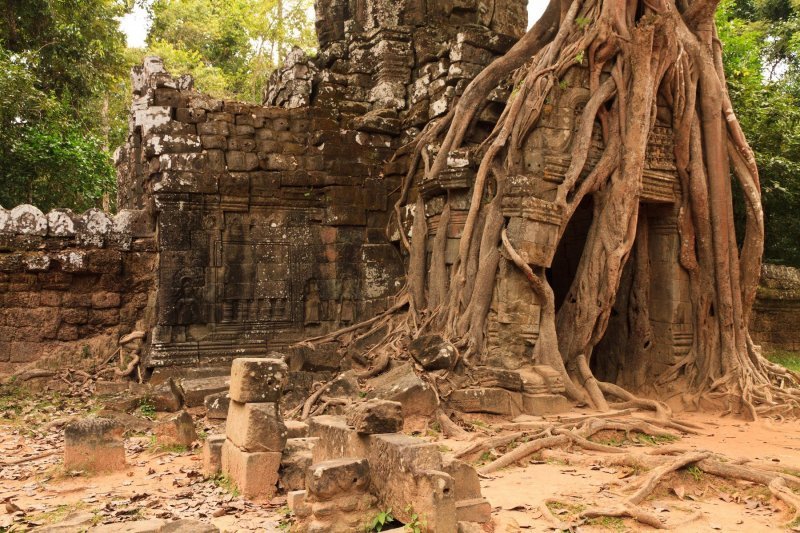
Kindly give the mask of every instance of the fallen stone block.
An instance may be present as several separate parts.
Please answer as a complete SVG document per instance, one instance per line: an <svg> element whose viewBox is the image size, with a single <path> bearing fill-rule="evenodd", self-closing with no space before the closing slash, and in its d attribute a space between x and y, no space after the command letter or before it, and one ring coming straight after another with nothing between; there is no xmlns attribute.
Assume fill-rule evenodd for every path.
<svg viewBox="0 0 800 533"><path fill-rule="evenodd" d="M214 377L209 377L183 380L180 384L184 395L184 405L187 407L196 407L204 404L204 401L207 396L217 393L226 393L229 388L230 378L227 376L218 376Z"/></svg>
<svg viewBox="0 0 800 533"><path fill-rule="evenodd" d="M305 488L305 476L308 469L312 464L312 457L313 449L320 439L314 438L293 438L287 440L282 456L279 477L279 481L281 488L288 491L297 490Z"/></svg>
<svg viewBox="0 0 800 533"><path fill-rule="evenodd" d="M283 360L272 358L238 358L232 362L229 393L231 400L242 403L255 402L278 402L285 384L288 378L288 367Z"/></svg>
<svg viewBox="0 0 800 533"><path fill-rule="evenodd" d="M456 501L481 498L481 489L479 476L475 468L463 461L450 457L443 457L442 470L453 478L454 482L455 497Z"/></svg>
<svg viewBox="0 0 800 533"><path fill-rule="evenodd" d="M459 411L473 413L486 413L516 417L524 412L522 394L499 388L472 388L468 389L460 389L453 392L448 399L450 406Z"/></svg>
<svg viewBox="0 0 800 533"><path fill-rule="evenodd" d="M358 433L365 434L396 433L402 430L403 424L402 404L393 401L376 399L370 399L365 402L359 403L349 408L346 418L348 425L354 428Z"/></svg>
<svg viewBox="0 0 800 533"><path fill-rule="evenodd" d="M309 437L318 437L319 441L313 450L313 459L315 463L329 460L345 458L345 457L358 458L366 457L369 444L369 436L361 435L348 426L343 416L322 415L310 418L308 433Z"/></svg>
<svg viewBox="0 0 800 533"><path fill-rule="evenodd" d="M522 395L524 414L541 416L561 413L569 411L572 406L568 399L559 394L528 394L526 393Z"/></svg>
<svg viewBox="0 0 800 533"><path fill-rule="evenodd" d="M251 499L272 497L275 493L282 453L278 452L247 452L240 449L229 440L225 440L222 450L222 470L236 486L244 497Z"/></svg>
<svg viewBox="0 0 800 533"><path fill-rule="evenodd" d="M430 385L417 376L410 363L405 363L393 369L370 380L368 385L373 389L366 397L371 398L377 398L400 402L402 406L404 419L413 416L430 416L438 406L438 400L435 392Z"/></svg>
<svg viewBox="0 0 800 533"><path fill-rule="evenodd" d="M401 434L371 435L367 456L369 464L372 490L384 507L391 507L396 518L402 522L407 523L411 521L411 515L416 514L425 522L431 531L456 531L455 498L453 478L442 471L442 460L436 444L426 442L416 438Z"/></svg>
<svg viewBox="0 0 800 533"><path fill-rule="evenodd" d="M491 504L484 498L474 498L476 499L463 500L456 502L456 517L459 522L469 522L486 523L491 521Z"/></svg>
<svg viewBox="0 0 800 533"><path fill-rule="evenodd" d="M370 472L369 465L366 459L359 459L343 458L314 464L306 473L306 491L317 501L322 501L353 492L362 492L368 488L370 481Z"/></svg>
<svg viewBox="0 0 800 533"><path fill-rule="evenodd" d="M451 368L455 363L457 356L457 351L453 345L446 341L440 335L425 335L413 340L409 345L408 350L411 356L426 370L439 370Z"/></svg>
<svg viewBox="0 0 800 533"><path fill-rule="evenodd" d="M311 506L306 502L307 490L294 490L287 493L287 506L299 520L310 516L312 511Z"/></svg>
<svg viewBox="0 0 800 533"><path fill-rule="evenodd" d="M227 419L230 401L230 397L227 391L207 395L204 399L204 403L206 410L206 417L210 419Z"/></svg>
<svg viewBox="0 0 800 533"><path fill-rule="evenodd" d="M45 525L34 529L38 533L73 533L76 531L84 531L94 523L95 517L93 513L74 511L65 516L63 520L55 524ZM150 533L150 531L136 532L139 533ZM13 531L13 526L6 531Z"/></svg>
<svg viewBox="0 0 800 533"><path fill-rule="evenodd" d="M65 428L64 468L70 471L106 472L126 469L124 442L124 427L114 420L103 418L87 418L82 420L68 424Z"/></svg>
<svg viewBox="0 0 800 533"><path fill-rule="evenodd" d="M226 426L226 434L228 439L243 450L251 452L281 452L286 444L287 432L277 403L241 403L237 401L231 401Z"/></svg>
<svg viewBox="0 0 800 533"><path fill-rule="evenodd" d="M227 437L223 434L221 435L209 435L205 441L203 447L203 471L206 477L212 477L220 472L222 467L222 448Z"/></svg>
<svg viewBox="0 0 800 533"><path fill-rule="evenodd" d="M315 346L305 345L290 347L287 352L287 360L288 366L291 371L339 371L342 361L342 356L338 353L339 343L335 342L323 343Z"/></svg>
<svg viewBox="0 0 800 533"><path fill-rule="evenodd" d="M162 446L189 446L198 438L195 428L194 421L191 415L184 410L180 414L171 416L158 422L155 427L154 431L157 443Z"/></svg>
<svg viewBox="0 0 800 533"><path fill-rule="evenodd" d="M308 424L304 422L292 420L285 420L284 423L286 427L287 431L287 438L291 439L298 438L303 438L308 436Z"/></svg>
<svg viewBox="0 0 800 533"><path fill-rule="evenodd" d="M478 366L473 371L473 377L475 384L482 387L499 388L519 392L523 390L523 378L519 372L494 367Z"/></svg>

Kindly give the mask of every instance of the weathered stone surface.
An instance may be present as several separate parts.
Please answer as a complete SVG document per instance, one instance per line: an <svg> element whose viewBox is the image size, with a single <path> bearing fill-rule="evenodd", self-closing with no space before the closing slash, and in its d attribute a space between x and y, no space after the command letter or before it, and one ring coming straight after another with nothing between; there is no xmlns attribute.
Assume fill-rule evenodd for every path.
<svg viewBox="0 0 800 533"><path fill-rule="evenodd" d="M514 417L525 412L521 393L514 392L499 388L472 388L455 390L449 398L450 405L456 409L464 412L497 414Z"/></svg>
<svg viewBox="0 0 800 533"><path fill-rule="evenodd" d="M312 512L312 507L306 502L307 490L294 490L287 493L287 506L295 515L298 519L303 519L309 516Z"/></svg>
<svg viewBox="0 0 800 533"><path fill-rule="evenodd" d="M371 435L367 454L372 482L373 491L378 497L382 504L392 508L395 515L401 522L409 522L411 518L411 510L427 522L429 528L434 531L456 531L455 491L452 477L442 471L442 460L435 443L430 443L402 434Z"/></svg>
<svg viewBox="0 0 800 533"><path fill-rule="evenodd" d="M491 504L484 498L474 498L476 499L461 500L456 503L456 516L458 521L468 522L487 523L491 521Z"/></svg>
<svg viewBox="0 0 800 533"><path fill-rule="evenodd" d="M186 410L178 414L170 416L156 423L154 430L157 443L163 446L190 446L197 438L193 417Z"/></svg>
<svg viewBox="0 0 800 533"><path fill-rule="evenodd" d="M281 488L288 491L297 490L305 488L305 479L307 470L312 466L312 452L319 439L315 438L289 438L284 448L281 462L279 482Z"/></svg>
<svg viewBox="0 0 800 533"><path fill-rule="evenodd" d="M457 351L453 345L445 341L440 335L425 335L413 340L410 344L408 349L411 356L426 370L438 370L451 368L455 363L457 356Z"/></svg>
<svg viewBox="0 0 800 533"><path fill-rule="evenodd" d="M377 398L400 402L402 404L404 417L417 415L428 416L434 412L438 405L438 400L435 393L430 386L418 377L410 364L403 364L369 381L369 386L373 389L368 394L368 398Z"/></svg>
<svg viewBox="0 0 800 533"><path fill-rule="evenodd" d="M305 483L307 492L319 500L324 500L351 492L362 491L368 487L370 482L370 468L366 459L353 459L345 458L315 463L307 472Z"/></svg>
<svg viewBox="0 0 800 533"><path fill-rule="evenodd" d="M206 410L206 417L210 419L223 419L227 418L229 409L230 399L228 391L224 391L208 395L204 399L204 403Z"/></svg>
<svg viewBox="0 0 800 533"><path fill-rule="evenodd" d="M230 385L230 399L241 403L254 402L278 402L284 386L288 378L288 368L284 360L269 358L240 358L234 360L231 368Z"/></svg>
<svg viewBox="0 0 800 533"><path fill-rule="evenodd" d="M402 430L403 422L402 403L386 400L373 399L353 405L348 409L346 417L348 425L354 428L358 433L365 434L394 433Z"/></svg>
<svg viewBox="0 0 800 533"><path fill-rule="evenodd" d="M308 436L320 438L313 450L313 459L315 463L324 461L349 457L366 457L370 439L366 435L361 435L347 425L345 418L340 416L325 415L313 417L309 420Z"/></svg>
<svg viewBox="0 0 800 533"><path fill-rule="evenodd" d="M160 533L167 522L159 519L149 519L129 522L125 522L125 533ZM106 524L93 527L88 530L92 533L120 533L120 523ZM71 533L81 530L79 529L64 530Z"/></svg>
<svg viewBox="0 0 800 533"><path fill-rule="evenodd" d="M73 470L95 472L103 472L121 470L126 468L124 442L124 427L114 420L103 418L87 418L82 420L68 424L65 428L65 439L64 466L66 470Z"/></svg>
<svg viewBox="0 0 800 533"><path fill-rule="evenodd" d="M205 398L209 395L222 392L227 392L230 384L230 378L226 376L216 376L203 378L182 380L180 384L184 395L184 403L186 407L196 407L204 404Z"/></svg>
<svg viewBox="0 0 800 533"><path fill-rule="evenodd" d="M222 448L226 439L225 434L219 435L209 435L203 445L203 472L206 477L212 477L221 471L222 465Z"/></svg>
<svg viewBox="0 0 800 533"><path fill-rule="evenodd" d="M541 416L561 413L569 411L573 405L563 396L558 394L528 394L526 393L522 395L523 407L524 414Z"/></svg>
<svg viewBox="0 0 800 533"><path fill-rule="evenodd" d="M474 467L460 460L450 457L443 457L443 463L442 470L453 478L454 484L455 497L457 501L468 499L481 498L481 491L480 480Z"/></svg>
<svg viewBox="0 0 800 533"><path fill-rule="evenodd" d="M243 450L251 452L281 452L286 444L287 436L287 431L281 416L278 404L274 403L242 403L232 400L229 406L229 411L226 423L226 435L234 444Z"/></svg>
<svg viewBox="0 0 800 533"><path fill-rule="evenodd" d="M197 520L187 519L182 519L175 521L169 522L163 525L159 531L159 533L217 533L221 530L215 526L211 524Z"/></svg>
<svg viewBox="0 0 800 533"><path fill-rule="evenodd" d="M293 420L285 420L284 423L286 427L287 431L287 438L290 439L300 438L304 438L308 436L308 424L304 422Z"/></svg>
<svg viewBox="0 0 800 533"><path fill-rule="evenodd" d="M229 440L225 440L222 450L222 471L226 474L246 498L254 499L269 498L275 493L281 459L281 452L247 452L240 449Z"/></svg>

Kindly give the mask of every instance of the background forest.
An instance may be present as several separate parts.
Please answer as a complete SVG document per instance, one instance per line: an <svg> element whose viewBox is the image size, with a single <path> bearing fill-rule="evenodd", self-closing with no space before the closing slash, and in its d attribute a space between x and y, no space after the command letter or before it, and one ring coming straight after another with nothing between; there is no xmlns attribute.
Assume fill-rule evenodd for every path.
<svg viewBox="0 0 800 533"><path fill-rule="evenodd" d="M111 158L115 148L122 143L127 131L127 112L130 96L128 70L147 54L160 54L173 74L191 73L199 90L222 97L259 102L271 71L294 45L314 53L315 41L311 0L156 0L140 2L152 20L144 48L127 48L118 20L134 8L134 0L0 0L0 205L7 207L30 202L45 211L54 207L68 207L80 212L94 205L112 209L116 182ZM718 10L717 19L731 98L757 158L761 174L766 221L766 261L800 266L800 138L800 0L723 0Z"/></svg>

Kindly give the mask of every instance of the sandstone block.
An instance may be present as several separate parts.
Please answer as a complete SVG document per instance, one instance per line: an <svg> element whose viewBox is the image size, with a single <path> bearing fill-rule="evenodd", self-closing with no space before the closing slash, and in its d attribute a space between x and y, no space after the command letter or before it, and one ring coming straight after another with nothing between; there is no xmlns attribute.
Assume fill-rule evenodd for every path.
<svg viewBox="0 0 800 533"><path fill-rule="evenodd" d="M223 434L221 435L209 435L203 446L203 472L208 477L212 477L222 470L222 448L227 437Z"/></svg>
<svg viewBox="0 0 800 533"><path fill-rule="evenodd" d="M435 370L448 369L456 362L457 352L454 346L438 335L424 335L412 341L409 346L409 352L416 361L427 370Z"/></svg>
<svg viewBox="0 0 800 533"><path fill-rule="evenodd" d="M226 426L226 436L237 446L243 450L251 452L281 452L286 444L287 436L287 431L280 414L279 404L273 403L248 403L244 404L236 401L230 401Z"/></svg>
<svg viewBox="0 0 800 533"><path fill-rule="evenodd" d="M484 498L474 498L476 499L463 500L456 502L456 516L458 521L484 523L491 522L491 504Z"/></svg>
<svg viewBox="0 0 800 533"><path fill-rule="evenodd" d="M349 493L366 490L370 482L370 468L366 459L343 458L335 460L326 461L314 464L307 472L305 482L308 493L318 501L323 501Z"/></svg>
<svg viewBox="0 0 800 533"><path fill-rule="evenodd" d="M68 424L65 428L65 440L64 467L68 470L83 470L93 472L100 472L121 470L125 468L124 429L117 421L105 418L89 418Z"/></svg>
<svg viewBox="0 0 800 533"><path fill-rule="evenodd" d="M230 401L230 397L227 391L226 391L216 393L207 395L204 399L204 403L206 410L206 417L210 419L227 419Z"/></svg>
<svg viewBox="0 0 800 533"><path fill-rule="evenodd" d="M197 438L194 421L191 415L184 410L179 414L170 416L167 418L158 422L154 428L157 444L164 446L190 446Z"/></svg>
<svg viewBox="0 0 800 533"><path fill-rule="evenodd" d="M282 456L279 481L281 487L285 490L296 490L305 488L305 478L307 470L312 466L312 451L319 439L315 438L296 438L287 440Z"/></svg>
<svg viewBox="0 0 800 533"><path fill-rule="evenodd" d="M526 393L522 395L524 414L541 416L546 415L562 413L571 410L571 403L563 396L559 394L528 394Z"/></svg>
<svg viewBox="0 0 800 533"><path fill-rule="evenodd" d="M285 420L284 423L287 429L287 438L290 439L300 438L304 438L308 436L308 423L292 420Z"/></svg>
<svg viewBox="0 0 800 533"><path fill-rule="evenodd" d="M372 399L358 404L348 410L347 417L347 423L359 433L366 434L393 433L401 431L403 426L402 403L386 400Z"/></svg>
<svg viewBox="0 0 800 533"><path fill-rule="evenodd" d="M310 516L311 512L311 506L306 502L307 490L294 490L287 493L287 507L294 513L296 517L301 519Z"/></svg>
<svg viewBox="0 0 800 533"><path fill-rule="evenodd" d="M228 391L230 380L229 376L214 376L210 377L183 380L180 387L183 389L184 401L186 407L196 407L204 404L205 397L211 394Z"/></svg>
<svg viewBox="0 0 800 533"><path fill-rule="evenodd" d="M312 437L318 437L319 441L313 450L313 459L315 463L335 459L339 459L347 457L356 458L366 457L369 444L369 437L365 435L360 435L354 430L348 426L344 417L338 416L324 415L310 418L309 424L308 435Z"/></svg>
<svg viewBox="0 0 800 533"><path fill-rule="evenodd" d="M480 480L475 468L463 461L450 457L444 457L442 470L453 478L454 482L455 497L457 501L470 499L481 498L481 491Z"/></svg>
<svg viewBox="0 0 800 533"><path fill-rule="evenodd" d="M234 360L231 368L230 389L230 399L242 403L253 402L278 402L288 377L288 368L284 360L269 358L239 358Z"/></svg>
<svg viewBox="0 0 800 533"><path fill-rule="evenodd" d="M275 493L282 453L278 452L247 452L240 449L229 440L225 440L222 450L222 470L232 481L246 498L269 498Z"/></svg>
<svg viewBox="0 0 800 533"><path fill-rule="evenodd" d="M368 398L378 398L400 402L402 405L404 417L417 415L428 416L434 412L438 405L438 401L435 393L428 384L421 380L415 373L411 364L406 363L368 381L373 390L368 394Z"/></svg>
<svg viewBox="0 0 800 533"><path fill-rule="evenodd" d="M475 412L495 414L515 417L524 412L522 394L499 388L472 388L456 390L452 393L449 399L452 406L456 409L465 412Z"/></svg>

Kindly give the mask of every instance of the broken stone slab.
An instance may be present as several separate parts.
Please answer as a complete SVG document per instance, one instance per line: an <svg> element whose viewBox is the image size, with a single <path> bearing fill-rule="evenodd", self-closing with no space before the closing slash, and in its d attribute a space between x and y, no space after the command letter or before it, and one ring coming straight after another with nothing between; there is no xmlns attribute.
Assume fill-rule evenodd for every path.
<svg viewBox="0 0 800 533"><path fill-rule="evenodd" d="M408 348L410 355L425 369L431 371L436 370L449 369L455 364L457 356L457 351L453 345L446 341L440 335L425 335L413 340L410 344Z"/></svg>
<svg viewBox="0 0 800 533"><path fill-rule="evenodd" d="M307 345L292 346L287 351L286 359L288 367L292 372L303 371L310 371L314 372L323 371L339 371L342 363L342 356L338 353L339 343L334 342L311 346Z"/></svg>
<svg viewBox="0 0 800 533"><path fill-rule="evenodd" d="M124 529L125 533L160 533L166 521L159 519L150 519L128 522L124 522ZM92 533L120 533L120 523L112 523L96 526L88 530ZM73 529L69 532L81 531L81 529Z"/></svg>
<svg viewBox="0 0 800 533"><path fill-rule="evenodd" d="M348 425L354 428L356 432L363 434L395 433L402 430L403 424L402 404L394 401L375 399L372 399L359 403L349 408L346 417Z"/></svg>
<svg viewBox="0 0 800 533"><path fill-rule="evenodd" d="M287 432L277 403L242 403L231 400L226 425L226 435L233 443L244 451L253 452L281 452L284 448L287 438Z"/></svg>
<svg viewBox="0 0 800 533"><path fill-rule="evenodd" d="M484 498L475 498L456 502L456 517L459 522L466 522L487 523L491 521L491 504Z"/></svg>
<svg viewBox="0 0 800 533"><path fill-rule="evenodd" d="M568 399L559 394L530 394L524 393L522 396L524 413L530 415L542 416L562 413L570 410L572 406Z"/></svg>
<svg viewBox="0 0 800 533"><path fill-rule="evenodd" d="M96 516L94 513L74 511L70 513L59 523L42 526L34 529L37 533L73 533L76 531L84 531L94 523ZM13 531L13 525L12 528L6 531ZM140 532L143 533L150 533L148 532Z"/></svg>
<svg viewBox="0 0 800 533"><path fill-rule="evenodd" d="M206 477L213 477L221 471L222 465L222 448L227 437L223 434L219 435L209 435L205 441L203 447L203 472Z"/></svg>
<svg viewBox="0 0 800 533"><path fill-rule="evenodd" d="M319 440L318 438L291 438L287 440L286 445L283 451L279 476L279 482L282 489L289 491L303 489L305 488L305 478L307 470L311 467L313 460L312 458L313 450Z"/></svg>
<svg viewBox="0 0 800 533"><path fill-rule="evenodd" d="M310 418L307 435L319 438L319 443L313 448L313 459L314 463L347 457L356 458L366 457L369 444L369 436L361 435L348 426L344 416L323 415Z"/></svg>
<svg viewBox="0 0 800 533"><path fill-rule="evenodd" d="M227 475L232 482L239 490L244 497L250 499L269 498L273 496L276 490L281 459L281 452L247 452L240 449L227 438L222 449L222 472Z"/></svg>
<svg viewBox="0 0 800 533"><path fill-rule="evenodd" d="M367 459L344 458L316 463L309 468L306 473L305 485L309 495L313 496L316 501L324 501L345 494L355 492L363 492L370 485L370 468Z"/></svg>
<svg viewBox="0 0 800 533"><path fill-rule="evenodd" d="M391 507L396 518L402 522L407 523L411 521L411 515L416 514L427 523L429 529L433 531L456 531L455 497L454 482L452 477L442 471L442 459L436 444L402 434L371 435L367 456L370 469L372 491L384 507Z"/></svg>
<svg viewBox="0 0 800 533"><path fill-rule="evenodd" d="M107 472L126 469L124 441L124 427L117 421L105 418L88 418L70 423L65 426L65 439L64 466L67 471Z"/></svg>
<svg viewBox="0 0 800 533"><path fill-rule="evenodd" d="M205 365L188 367L184 366L159 367L154 369L150 379L151 385L159 385L166 382L171 378L177 381L184 380L191 380L204 378L221 376L230 377L230 364L227 365Z"/></svg>
<svg viewBox="0 0 800 533"><path fill-rule="evenodd" d="M288 367L284 361L276 358L239 358L234 360L231 368L230 385L230 399L241 403L254 402L278 402L285 384L288 378Z"/></svg>
<svg viewBox="0 0 800 533"><path fill-rule="evenodd" d="M509 391L505 389L480 387L480 388L459 389L453 392L448 399L450 406L458 411L472 413L487 413L515 417L525 412L521 393Z"/></svg>
<svg viewBox="0 0 800 533"><path fill-rule="evenodd" d="M453 478L454 482L455 498L457 501L481 498L481 489L479 476L475 468L465 462L455 458L447 456L443 458L442 470Z"/></svg>
<svg viewBox="0 0 800 533"><path fill-rule="evenodd" d="M307 502L306 498L307 494L307 490L294 490L287 493L287 506L298 519L302 519L310 516L312 512L312 508Z"/></svg>
<svg viewBox="0 0 800 533"><path fill-rule="evenodd" d="M206 417L210 419L227 419L230 402L230 397L228 391L226 391L216 393L207 395L204 399L204 403L206 410Z"/></svg>
<svg viewBox="0 0 800 533"><path fill-rule="evenodd" d="M377 398L400 402L403 409L403 415L406 419L411 416L430 416L438 406L438 399L435 392L430 385L417 376L410 363L405 363L368 381L368 385L372 390L367 394L367 398Z"/></svg>
<svg viewBox="0 0 800 533"><path fill-rule="evenodd" d="M157 443L162 446L182 446L189 447L198 438L196 432L193 417L187 412L183 410L180 414L170 416L156 423L154 430Z"/></svg>
<svg viewBox="0 0 800 533"><path fill-rule="evenodd" d="M286 427L287 431L287 439L303 438L308 436L308 424L304 422L292 420L285 420L284 423Z"/></svg>
<svg viewBox="0 0 800 533"><path fill-rule="evenodd" d="M182 380L180 384L183 391L184 403L186 407L196 407L204 404L205 398L209 395L217 393L227 393L231 379L227 376L216 376L186 380Z"/></svg>

